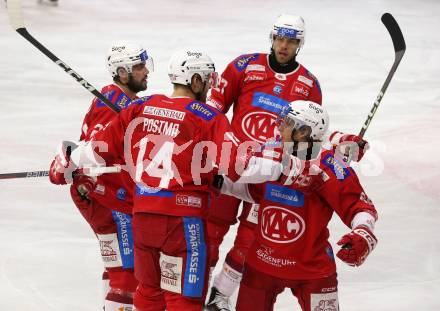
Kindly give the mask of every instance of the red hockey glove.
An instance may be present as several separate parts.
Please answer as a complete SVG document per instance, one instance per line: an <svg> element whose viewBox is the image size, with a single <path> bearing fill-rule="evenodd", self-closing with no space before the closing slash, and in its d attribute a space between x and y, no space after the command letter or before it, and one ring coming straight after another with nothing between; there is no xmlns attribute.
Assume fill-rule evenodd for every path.
<svg viewBox="0 0 440 311"><path fill-rule="evenodd" d="M49 173L49 178L51 183L59 185L71 183L73 179L73 172L75 171L76 167L73 162L70 161L70 154L77 146L74 142L64 141L61 145L58 153L55 157L50 166Z"/></svg>
<svg viewBox="0 0 440 311"><path fill-rule="evenodd" d="M364 262L367 257L373 250L377 244L377 240L375 236L367 227L363 226L358 226L349 233L345 235L339 240L337 244L343 247L338 251L337 255L340 259L346 263L351 266L360 266Z"/></svg>
<svg viewBox="0 0 440 311"><path fill-rule="evenodd" d="M351 134L347 134L340 132L336 131L330 135L330 142L333 146L333 149L341 155L346 162L350 162L352 160L358 163L362 158L367 150L369 149L369 145L367 141L363 140L360 136Z"/></svg>
<svg viewBox="0 0 440 311"><path fill-rule="evenodd" d="M82 200L86 200L89 201L89 193L93 192L95 188L96 184L96 178L84 175L79 175L79 174L74 177L73 187L74 186L78 195Z"/></svg>

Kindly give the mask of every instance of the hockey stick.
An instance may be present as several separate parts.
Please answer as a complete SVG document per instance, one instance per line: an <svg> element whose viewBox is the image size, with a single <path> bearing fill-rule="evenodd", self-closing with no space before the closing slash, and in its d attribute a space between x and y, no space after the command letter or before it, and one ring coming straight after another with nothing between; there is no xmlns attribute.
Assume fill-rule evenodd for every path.
<svg viewBox="0 0 440 311"><path fill-rule="evenodd" d="M10 22L12 27L22 36L44 54L71 76L80 84L111 109L116 113L120 112L120 109L110 101L94 87L65 63L56 56L38 41L29 33L24 25L22 14L21 5L21 0L7 0L7 8Z"/></svg>
<svg viewBox="0 0 440 311"><path fill-rule="evenodd" d="M380 91L374 102L373 106L368 115L366 120L363 125L359 133L360 138L364 137L365 133L377 110L395 72L406 50L406 46L404 38L402 33L398 24L394 18L390 13L384 13L381 18L382 23L384 24L390 35L394 46L395 58L394 62ZM351 162L352 155L350 155L349 148L347 147L344 152L343 160L347 163ZM363 139L358 144L359 148L364 148L366 143Z"/></svg>
<svg viewBox="0 0 440 311"><path fill-rule="evenodd" d="M102 174L117 173L121 172L121 166L111 166L109 167L96 167L82 168L82 173L81 171L80 175L94 176L98 176ZM45 177L49 176L49 171L28 171L30 172L7 173L0 174L0 180L3 179L30 178L39 177Z"/></svg>
<svg viewBox="0 0 440 311"><path fill-rule="evenodd" d="M394 18L390 13L386 13L382 15L381 20L387 29L391 37L393 43L395 54L395 59L392 67L389 72L387 77L379 93L369 114L360 131L359 135L361 138L364 136L367 129L374 116L395 72L406 50L406 46L404 38L402 33L398 24Z"/></svg>

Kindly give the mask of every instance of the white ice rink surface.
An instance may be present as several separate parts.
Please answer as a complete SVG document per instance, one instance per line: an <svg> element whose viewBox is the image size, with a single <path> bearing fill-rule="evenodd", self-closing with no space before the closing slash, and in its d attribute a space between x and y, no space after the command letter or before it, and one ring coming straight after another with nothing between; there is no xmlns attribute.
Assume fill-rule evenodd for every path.
<svg viewBox="0 0 440 311"><path fill-rule="evenodd" d="M386 76L394 58L391 40L379 18L385 12L391 12L399 23L407 43L407 52L366 135L372 146L362 163L356 168L368 194L376 204L380 217L375 230L380 243L364 265L357 269L346 266L338 260L340 305L342 310L369 311L389 310L410 311L440 311L440 185L439 143L440 67L440 2L436 0L370 0L358 1L340 0L278 1L256 0L228 0L218 1L184 0L153 1L141 0L61 0L58 7L37 4L35 0L22 1L28 31L97 88L111 82L103 61L107 48L115 41L123 39L142 42L154 57L156 70L150 77L148 93L169 93L171 89L166 73L166 64L173 51L184 46L202 48L210 54L221 72L230 60L243 53L269 51L268 33L273 20L282 12L302 15L306 19L307 37L298 59L317 76L321 83L325 104L331 115L331 128L355 133L359 131ZM58 187L41 178L0 181L0 310L101 310L100 278L101 268L98 245L91 231L70 200L67 187ZM42 54L10 28L3 3L0 3L0 173L47 169L60 140L79 138L82 119L93 97ZM277 300L275 310L300 310L295 300L286 290ZM332 244L348 230L337 218L331 222ZM221 248L223 256L232 244L235 230L231 230Z"/></svg>

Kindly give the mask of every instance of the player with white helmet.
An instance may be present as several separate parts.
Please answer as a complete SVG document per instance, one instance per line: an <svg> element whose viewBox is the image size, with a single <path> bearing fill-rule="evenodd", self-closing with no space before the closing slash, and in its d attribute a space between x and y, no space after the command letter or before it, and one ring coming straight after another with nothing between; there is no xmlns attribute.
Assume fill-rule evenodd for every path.
<svg viewBox="0 0 440 311"><path fill-rule="evenodd" d="M303 18L295 15L282 14L275 21L270 30L270 54L258 53L242 55L238 57L229 64L221 76L219 88L213 89L207 102L226 113L233 106L234 112L231 123L235 135L242 141L254 141L261 144L276 133L276 121L278 117L288 106L290 102L300 100L311 100L321 105L322 97L319 83L315 76L296 60L297 55L304 44L306 31ZM207 306L208 310L219 311L230 311L229 298L238 287L241 278L245 255L254 237L253 232L257 222L257 217L258 204L252 204L244 202L241 214L239 218L240 223L233 247L228 253L221 273L215 276L211 293ZM230 226L236 222L239 208L241 201L233 197L223 195L217 200L213 200L208 219L208 232L213 246L211 250L212 268L217 264L219 247Z"/></svg>
<svg viewBox="0 0 440 311"><path fill-rule="evenodd" d="M235 184L225 180L221 191L250 202L259 202L258 225L255 238L247 254L236 307L238 311L262 311L273 310L277 295L288 288L297 299L303 311L328 310L339 310L338 289L335 260L332 247L328 241L329 233L327 226L335 212L352 231L340 239L338 243L342 248L336 254L341 260L351 266L360 266L377 245L377 239L373 233L378 214L373 204L364 191L355 172L332 150L321 148L321 142L328 128L329 119L325 108L311 101L297 101L290 103L286 113L279 118L278 125L282 141L286 144L291 143L291 149L284 148L290 164L277 181L251 185ZM307 152L307 157L302 159L297 157L299 151L316 149L320 150L312 154Z"/></svg>
<svg viewBox="0 0 440 311"><path fill-rule="evenodd" d="M281 14L276 20L274 24L270 33L270 37L272 48L272 53L274 53L276 59L279 63L283 64L286 62L283 60L291 61L295 58L304 44L305 40L305 23L302 17L298 16L285 14ZM277 50L274 49L274 45L277 40L283 40L295 42L298 44L295 50L294 56L290 55L285 55L277 49Z"/></svg>
<svg viewBox="0 0 440 311"><path fill-rule="evenodd" d="M289 137L284 137L289 133L283 130L287 128L292 129L290 140L294 144L291 144L291 153L300 159L309 160L316 157L321 148L324 137L328 129L329 123L329 117L325 108L313 102L309 101L298 100L290 103L286 110L282 113L280 115L277 122L283 141L289 141Z"/></svg>
<svg viewBox="0 0 440 311"><path fill-rule="evenodd" d="M110 47L107 56L107 63L108 69L115 82L125 89L126 93L132 95L142 91L146 90L148 73L154 71L154 64L152 58L142 46L133 43L119 42Z"/></svg>
<svg viewBox="0 0 440 311"><path fill-rule="evenodd" d="M131 190L128 184L130 179L126 171L118 174L111 174L103 175L93 179L86 176L76 176L70 190L73 201L98 238L104 267L103 277L104 295L104 307L106 311L124 310L128 310L133 307L133 295L138 283L134 277L133 242L131 224L132 203ZM120 42L111 46L107 54L105 61L114 83L104 87L101 91L110 101L121 109L127 108L136 97L138 92L146 90L148 74L153 70L153 62L151 57L141 45L132 43ZM80 140L89 141L117 115L99 100L95 98L84 118Z"/></svg>
<svg viewBox="0 0 440 311"><path fill-rule="evenodd" d="M217 79L217 74L215 71L215 67L214 63L209 56L202 52L196 52L186 49L180 51L175 53L170 60L168 66L168 73L171 83L174 84L175 89L183 90L182 86L186 86L188 91L191 91L194 95L196 100L206 101L207 91L212 87L216 87ZM194 74L198 76L203 84L202 88L198 88L197 80L193 81Z"/></svg>
<svg viewBox="0 0 440 311"><path fill-rule="evenodd" d="M168 71L173 90L171 96L157 94L141 98L124 110L103 129L97 133L92 141L78 146L69 157L64 153L58 154L51 166L50 179L55 184L66 184L67 168L82 167L87 164L102 164L99 160L105 160L107 165L124 158L125 168L129 171L134 182L133 207L133 237L135 244L136 277L139 282L134 297L135 310L167 310L172 311L201 310L204 304L208 283L209 258L208 251L210 241L206 239L205 218L213 190L211 184L215 173L221 172L231 180L245 182L245 178L264 181L277 179L282 171L279 160L253 156L247 148L239 148L239 140L234 137L228 120L224 114L204 102L209 89L218 86L214 64L209 56L198 50L187 49L173 54L169 63ZM104 151L93 148L95 142L104 142L108 148ZM229 152L220 152L225 145ZM97 156L87 158L86 153ZM208 164L212 170L204 170Z"/></svg>
<svg viewBox="0 0 440 311"><path fill-rule="evenodd" d="M301 64L297 60L298 53L304 48L306 29L304 19L300 16L287 14L283 14L277 17L270 30L270 54L258 53L242 55L238 57L229 64L221 76L218 88L213 89L211 95L208 99L209 103L225 113L232 107L234 111L231 123L235 135L242 141L248 140L262 143L276 132L276 121L279 116L291 102L312 101L320 105L322 101L321 89L317 78ZM254 238L254 229L257 223L258 207L258 202L253 204L244 202L241 214L238 218L240 222L232 249L227 254L221 273L215 276L211 293L207 306L209 310L218 311L230 311L229 298L237 288L241 280L244 261L247 251ZM211 250L212 268L217 263L219 246L230 226L236 222L239 208L241 201L229 196L222 196L218 199L213 201L208 218L208 233L213 245ZM337 134L332 136L336 144L349 140L361 139L354 135ZM306 148L303 152L309 152L311 156L315 149L310 150Z"/></svg>

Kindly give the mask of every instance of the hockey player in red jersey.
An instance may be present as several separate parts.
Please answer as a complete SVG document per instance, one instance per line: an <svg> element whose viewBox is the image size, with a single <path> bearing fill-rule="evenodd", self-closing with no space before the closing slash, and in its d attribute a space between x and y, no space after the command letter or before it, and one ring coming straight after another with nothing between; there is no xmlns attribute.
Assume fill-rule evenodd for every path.
<svg viewBox="0 0 440 311"><path fill-rule="evenodd" d="M139 282L134 299L135 310L202 310L208 279L207 275L209 242L205 237L205 215L207 211L212 190L211 185L214 173L222 173L239 182L275 180L281 172L280 163L264 156L258 158L251 156L246 145L242 148L234 135L227 119L220 111L205 104L206 96L211 85L218 81L213 62L207 55L199 51L185 50L175 54L170 61L168 71L174 90L172 96L156 95L139 99L113 119L107 127L97 133L91 142L78 146L69 156L67 152L58 154L51 166L51 181L56 184L65 184L69 168L76 168L75 164L100 163L105 159L107 165L123 161L126 169L136 183L134 192L133 231L135 246L135 274ZM87 155L93 154L94 145L99 141L108 144L106 152L96 150L91 160Z"/></svg>
<svg viewBox="0 0 440 311"><path fill-rule="evenodd" d="M260 203L258 214L258 227L255 232L256 238L248 251L237 303L237 311L272 311L277 295L289 287L304 311L314 311L318 310L339 311L336 268L332 247L328 241L329 233L327 226L334 211L352 231L343 236L337 244L342 246L336 256L351 266L360 266L378 243L373 231L377 215L374 205L365 193L355 173L334 151L321 148L320 140L328 127L328 116L324 108L310 101L297 101L290 105L288 112L279 124L282 140L286 143L291 143L290 148L284 148L289 162L279 180L256 185L233 184L226 178L221 191L235 195L246 201Z"/></svg>
<svg viewBox="0 0 440 311"><path fill-rule="evenodd" d="M103 274L104 296L104 310L110 311L132 310L134 293L138 283L134 276L133 267L134 263L132 229L131 225L132 201L126 183L129 183L130 177L125 171L118 174L105 174L95 178L84 176L75 177L70 189L71 197L83 216L91 226L99 241L101 254L105 269ZM149 72L153 70L153 64L152 59L145 49L136 44L122 42L113 45L108 52L106 62L114 83L104 87L100 92L122 110L128 107L133 99L137 99L136 94L147 89L147 79ZM82 127L81 141L88 141L93 138L95 134L105 127L117 114L102 103L99 99L95 98L92 103L84 119Z"/></svg>
<svg viewBox="0 0 440 311"><path fill-rule="evenodd" d="M274 135L276 128L274 121L282 110L291 102L297 100L311 100L321 105L322 97L319 83L315 76L302 65L297 62L296 57L305 42L305 25L302 17L283 14L278 17L272 28L270 35L272 45L270 54L258 53L243 55L238 57L229 64L221 76L219 87L212 90L207 102L226 113L233 105L232 127L236 136L243 141L250 140L261 143ZM215 311L219 310L226 311L230 310L229 298L238 287L241 279L244 260L248 249L254 238L253 232L257 222L258 201L253 204L244 201L240 217L240 221L233 247L227 254L221 273L214 277L213 286L207 306L208 310ZM222 195L218 200L214 200L210 211L208 225L208 235L211 240L212 269L218 261L218 250L221 243L230 226L235 223L241 201L233 197ZM346 134L338 133L332 136L337 144L354 140L360 141L359 137L352 135L348 139Z"/></svg>

